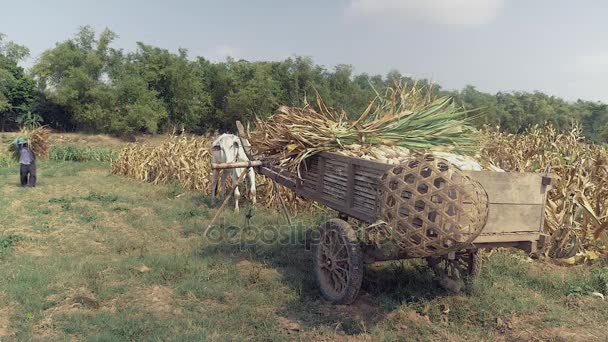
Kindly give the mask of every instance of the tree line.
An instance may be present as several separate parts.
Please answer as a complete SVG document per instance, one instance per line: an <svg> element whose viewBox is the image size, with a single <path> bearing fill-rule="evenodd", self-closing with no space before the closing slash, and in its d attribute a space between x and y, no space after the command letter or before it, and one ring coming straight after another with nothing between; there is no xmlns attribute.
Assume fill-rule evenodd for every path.
<svg viewBox="0 0 608 342"><path fill-rule="evenodd" d="M301 106L307 101L314 103L317 92L328 106L344 109L348 113L360 114L379 91L398 82L429 86L428 80L415 80L394 70L382 75L354 74L351 65L337 65L331 71L314 63L311 58L298 56L281 61L252 61L228 59L223 62L214 63L202 57L189 58L187 49L180 49L176 52L138 42L134 51L124 51L111 46L118 35L107 29L97 35L90 26L84 26L72 37L44 51L30 70L25 70L17 64L30 53L28 49L9 40L0 33L0 130L14 129L27 122L41 122L57 129L69 131L75 130L123 135L165 132L176 128L196 132L232 129L236 119L247 121L257 116L269 115L280 105ZM531 126L551 122L559 129L568 129L574 120L580 123L588 140L600 143L608 143L608 106L604 103L580 100L573 102L539 92L499 92L495 94L483 93L471 85L457 91L447 91L436 85L430 89L438 95L450 95L462 106L471 110L471 115L484 113L475 120L476 125L498 126L506 132L519 133Z"/></svg>

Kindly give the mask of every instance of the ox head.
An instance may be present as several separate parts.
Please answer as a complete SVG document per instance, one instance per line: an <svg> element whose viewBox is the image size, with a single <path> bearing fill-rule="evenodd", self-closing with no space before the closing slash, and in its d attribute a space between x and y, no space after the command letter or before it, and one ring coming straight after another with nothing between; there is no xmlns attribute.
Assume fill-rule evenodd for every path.
<svg viewBox="0 0 608 342"><path fill-rule="evenodd" d="M219 162L225 162L244 161L248 160L241 146L240 140L238 136L230 134L223 134L216 139L213 143L210 151L215 160Z"/></svg>

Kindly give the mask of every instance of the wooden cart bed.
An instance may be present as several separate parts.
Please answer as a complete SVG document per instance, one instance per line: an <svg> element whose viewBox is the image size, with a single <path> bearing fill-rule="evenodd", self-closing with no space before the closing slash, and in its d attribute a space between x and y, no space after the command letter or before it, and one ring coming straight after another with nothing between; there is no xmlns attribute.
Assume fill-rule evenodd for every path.
<svg viewBox="0 0 608 342"><path fill-rule="evenodd" d="M392 165L331 153L321 153L307 159L300 171L301 179L292 174L286 174L280 170L262 167L261 172L270 178L290 188L303 197L319 202L346 215L368 223L375 223L377 216L376 199L380 178ZM489 216L484 230L473 242L479 248L508 246L520 248L530 252L535 252L538 241L544 237L543 230L544 208L551 178L537 173L520 173L485 171L464 171L467 175L481 184L489 195Z"/></svg>

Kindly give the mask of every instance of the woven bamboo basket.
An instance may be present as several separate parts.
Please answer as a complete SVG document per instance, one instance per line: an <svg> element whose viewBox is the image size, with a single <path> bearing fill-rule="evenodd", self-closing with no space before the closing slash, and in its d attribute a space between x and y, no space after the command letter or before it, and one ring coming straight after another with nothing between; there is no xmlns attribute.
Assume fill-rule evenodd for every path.
<svg viewBox="0 0 608 342"><path fill-rule="evenodd" d="M379 219L378 224L372 225L371 232L379 244L390 243L398 248L400 253L404 253L409 257L426 257L442 255L470 247L472 242L481 232L486 223L488 215L488 195L479 183L471 179L448 161L428 155L413 158L406 163L394 166L382 176L377 200Z"/></svg>

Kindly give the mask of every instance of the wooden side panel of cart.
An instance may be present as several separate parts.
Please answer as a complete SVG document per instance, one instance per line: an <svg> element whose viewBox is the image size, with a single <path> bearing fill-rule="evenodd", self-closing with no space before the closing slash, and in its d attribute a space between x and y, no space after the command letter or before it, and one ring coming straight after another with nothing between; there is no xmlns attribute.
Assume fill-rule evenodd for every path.
<svg viewBox="0 0 608 342"><path fill-rule="evenodd" d="M490 206L488 220L483 232L473 243L478 247L517 247L532 253L536 250L537 242L543 238L544 207L547 193L550 188L550 178L537 173L515 173L484 171L466 171L465 173L480 183L488 193ZM317 201L348 216L369 223L375 222L377 218L376 199L380 179L384 172L392 166L387 164L339 155L334 153L322 153L307 159L300 171L300 178L289 175L284 176L284 180L278 179L274 180L291 188L303 197ZM266 174L278 178L276 172L262 172Z"/></svg>

